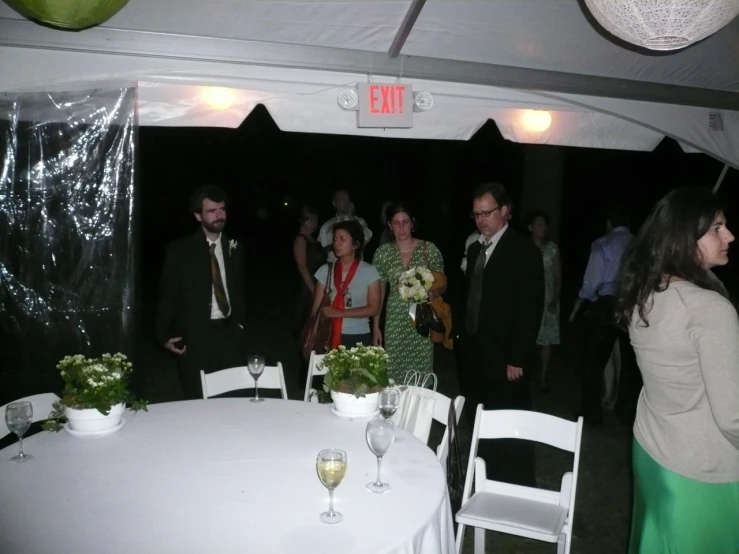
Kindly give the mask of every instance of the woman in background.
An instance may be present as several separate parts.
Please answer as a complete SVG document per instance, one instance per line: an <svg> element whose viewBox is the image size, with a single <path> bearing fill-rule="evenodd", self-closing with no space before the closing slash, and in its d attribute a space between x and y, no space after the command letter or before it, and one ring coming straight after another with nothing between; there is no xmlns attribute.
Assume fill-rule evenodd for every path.
<svg viewBox="0 0 739 554"><path fill-rule="evenodd" d="M380 278L374 266L362 261L362 252L364 245L364 230L361 224L355 220L347 220L335 224L333 232L333 250L337 260L332 264L325 264L319 268L315 275L316 281L313 305L311 315L315 315L320 307L324 294L326 281L329 279L331 305L323 308L324 315L331 320L330 349L343 345L349 348L361 343L367 347L372 345L369 319L377 315L381 308L381 297Z"/></svg>
<svg viewBox="0 0 739 554"><path fill-rule="evenodd" d="M318 213L316 208L310 205L306 205L302 207L299 220L300 226L299 232L293 242L293 255L299 276L294 307L294 333L298 336L309 315L315 290L315 273L326 261L325 252L315 237L318 226Z"/></svg>
<svg viewBox="0 0 739 554"><path fill-rule="evenodd" d="M541 210L530 215L528 228L533 241L541 250L543 259L545 275L545 305L537 342L540 347L541 364L540 387L542 391L549 391L551 387L547 378L551 360L552 347L560 344L560 315L561 267L559 252L557 245L548 239L549 227L549 219L547 214Z"/></svg>
<svg viewBox="0 0 739 554"><path fill-rule="evenodd" d="M634 554L737 554L739 548L739 319L725 289L710 269L727 264L729 244L735 239L728 229L720 200L707 189L688 188L672 191L656 205L623 259L622 289L617 314L620 324L628 328L644 384L638 403L633 445L634 501L629 553Z"/></svg>

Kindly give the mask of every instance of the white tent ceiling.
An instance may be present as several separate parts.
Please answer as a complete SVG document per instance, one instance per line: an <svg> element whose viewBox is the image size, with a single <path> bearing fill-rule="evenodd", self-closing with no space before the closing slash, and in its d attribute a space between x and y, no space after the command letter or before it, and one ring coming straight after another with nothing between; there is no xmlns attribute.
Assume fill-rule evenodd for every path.
<svg viewBox="0 0 739 554"><path fill-rule="evenodd" d="M666 135L677 139L687 151L700 150L739 168L739 20L701 43L669 55L652 54L617 44L599 32L577 0L525 0L449 1L427 0L396 58L387 54L412 2L388 0L321 1L299 0L133 0L103 26L75 33L53 30L27 21L0 2L0 92L58 88L93 82L139 81L140 123L150 125L237 127L257 103L264 104L282 130L414 138L467 139L491 117L507 139L522 142L650 150ZM370 80L377 82L403 81L434 95L434 108L428 112L415 114L413 129L357 129L355 113L340 111L335 100L340 89ZM552 114L552 126L543 133L531 133L520 124L521 108L548 109ZM206 100L208 87L233 87L233 98L228 109L214 110ZM708 121L718 113L724 130L713 130Z"/></svg>

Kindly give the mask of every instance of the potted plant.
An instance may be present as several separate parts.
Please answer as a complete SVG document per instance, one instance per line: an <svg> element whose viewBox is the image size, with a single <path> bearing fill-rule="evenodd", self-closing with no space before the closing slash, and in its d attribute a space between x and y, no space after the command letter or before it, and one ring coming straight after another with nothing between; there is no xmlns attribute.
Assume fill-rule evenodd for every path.
<svg viewBox="0 0 739 554"><path fill-rule="evenodd" d="M327 370L323 383L324 390L331 395L335 411L341 414L349 416L367 416L376 411L379 391L389 384L387 368L388 355L382 347L358 345L348 349L343 345L329 352L318 366Z"/></svg>
<svg viewBox="0 0 739 554"><path fill-rule="evenodd" d="M99 358L86 358L82 355L67 356L62 359L57 366L65 383L65 387L60 401L56 402L53 410L44 426L45 430L60 431L66 419L72 431L82 433L98 433L108 431L120 426L126 403L130 403L134 411L147 410L145 400L135 400L129 389L129 377L132 371L132 365L124 354L119 353L113 354L106 353Z"/></svg>

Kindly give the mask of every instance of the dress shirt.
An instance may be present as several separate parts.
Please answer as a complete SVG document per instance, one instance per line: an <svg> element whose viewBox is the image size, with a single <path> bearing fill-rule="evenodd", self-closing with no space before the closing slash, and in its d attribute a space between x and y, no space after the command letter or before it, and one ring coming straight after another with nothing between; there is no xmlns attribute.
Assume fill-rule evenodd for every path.
<svg viewBox="0 0 739 554"><path fill-rule="evenodd" d="M626 227L617 227L607 234L593 242L590 256L583 280L583 284L578 296L585 300L594 301L603 296L615 296L617 292L621 262L624 253L634 237Z"/></svg>
<svg viewBox="0 0 739 554"><path fill-rule="evenodd" d="M469 235L465 241L464 252L460 267L463 273L466 273L467 265L467 252L469 248L473 243L479 239L480 235L479 231L475 231Z"/></svg>
<svg viewBox="0 0 739 554"><path fill-rule="evenodd" d="M488 245L491 245L485 252L486 257L485 264L488 262L500 239L505 232L508 228L507 222L499 231L494 234L490 240L486 240L484 236L480 235L477 240L481 244L483 249Z"/></svg>
<svg viewBox="0 0 739 554"><path fill-rule="evenodd" d="M336 216L330 219L323 224L319 232L318 239L322 247L326 248L333 244L333 228L336 223L353 219L360 223L364 231L365 245L369 243L373 235L366 222L363 218L355 216L343 215L336 214ZM328 261L332 262L336 261L336 257L331 250L328 254Z"/></svg>
<svg viewBox="0 0 739 554"><path fill-rule="evenodd" d="M226 296L229 302L229 310L230 308L230 298L227 284L223 252L222 243L222 234L220 234L218 238L214 241L207 239L209 249L212 244L216 244L215 255L218 262ZM216 299L214 287L212 285L211 311L210 320L223 319L230 314L223 314L218 305Z"/></svg>

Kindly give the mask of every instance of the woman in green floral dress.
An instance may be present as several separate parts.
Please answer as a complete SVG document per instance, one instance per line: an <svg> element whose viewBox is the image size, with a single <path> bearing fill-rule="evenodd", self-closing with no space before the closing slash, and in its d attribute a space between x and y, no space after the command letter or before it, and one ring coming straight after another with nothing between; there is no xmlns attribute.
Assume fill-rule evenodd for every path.
<svg viewBox="0 0 739 554"><path fill-rule="evenodd" d="M387 209L386 213L388 224L395 240L379 247L374 256L373 263L385 284L384 288L387 299L384 334L380 331L380 316L373 318L373 338L375 345L384 345L389 356L388 369L390 378L401 384L407 371L415 370L425 374L433 372L433 344L429 338L421 336L413 326L409 312L410 304L401 298L398 288L399 277L405 271L413 267L426 267L432 271L443 272L443 260L440 252L434 244L413 237L413 219L406 206L400 203L393 203ZM386 293L390 284L389 297Z"/></svg>

